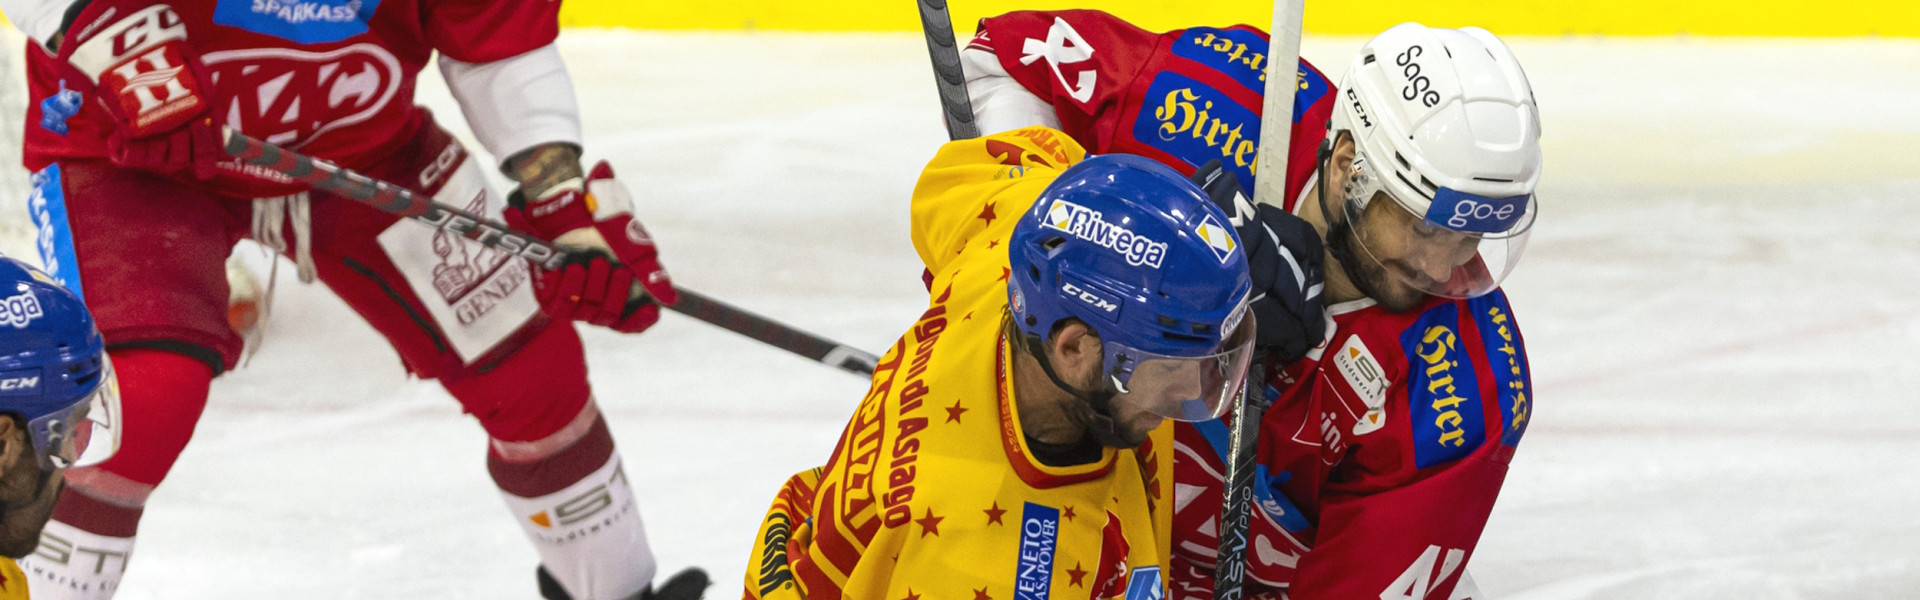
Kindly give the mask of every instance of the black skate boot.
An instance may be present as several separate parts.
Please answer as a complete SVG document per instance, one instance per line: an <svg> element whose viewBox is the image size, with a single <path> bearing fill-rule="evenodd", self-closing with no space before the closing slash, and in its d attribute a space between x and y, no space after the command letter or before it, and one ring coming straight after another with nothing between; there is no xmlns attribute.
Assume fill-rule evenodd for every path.
<svg viewBox="0 0 1920 600"><path fill-rule="evenodd" d="M705 588L710 585L710 578L704 571L696 567L691 567L675 574L660 585L650 587L628 600L701 600ZM547 600L573 600L563 587L542 566L537 568L536 575L541 597Z"/></svg>

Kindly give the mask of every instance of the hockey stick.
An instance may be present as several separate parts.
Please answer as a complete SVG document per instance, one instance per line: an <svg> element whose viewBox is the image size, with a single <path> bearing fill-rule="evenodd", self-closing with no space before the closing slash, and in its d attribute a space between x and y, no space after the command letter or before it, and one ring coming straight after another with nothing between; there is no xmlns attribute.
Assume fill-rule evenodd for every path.
<svg viewBox="0 0 1920 600"><path fill-rule="evenodd" d="M955 34L947 7L947 0L917 0L917 5L932 62L950 140L970 139L980 135L965 86L965 79L960 61Z"/></svg>
<svg viewBox="0 0 1920 600"><path fill-rule="evenodd" d="M1264 356L1254 357L1245 390L1236 401L1220 523L1213 592L1215 600L1237 600L1243 596L1247 564L1246 552L1249 541L1257 439L1266 406ZM1296 89L1304 0L1276 0L1270 38L1253 200L1257 203L1283 207Z"/></svg>
<svg viewBox="0 0 1920 600"><path fill-rule="evenodd" d="M324 160L302 155L223 127L224 152L247 163L263 167L318 189L452 233L552 270L567 259L565 251L544 240L516 230L482 216L424 198L400 186L376 180ZM676 285L681 299L669 309L805 357L856 374L871 375L878 356L795 328Z"/></svg>

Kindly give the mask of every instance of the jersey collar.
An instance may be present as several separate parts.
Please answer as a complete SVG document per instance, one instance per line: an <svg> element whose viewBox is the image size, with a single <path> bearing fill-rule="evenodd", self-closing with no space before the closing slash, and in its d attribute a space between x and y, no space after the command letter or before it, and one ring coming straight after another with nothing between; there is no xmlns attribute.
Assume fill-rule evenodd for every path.
<svg viewBox="0 0 1920 600"><path fill-rule="evenodd" d="M1104 448L1102 458L1095 463L1068 467L1055 467L1043 464L1036 460L1026 442L1026 438L1019 425L1019 417L1010 378L1010 364L1009 343L1003 328L996 350L995 368L997 397L1000 410L1001 439L1002 445L1016 474L1027 484L1039 489L1046 489L1094 480L1104 477L1111 471L1118 451L1110 447Z"/></svg>

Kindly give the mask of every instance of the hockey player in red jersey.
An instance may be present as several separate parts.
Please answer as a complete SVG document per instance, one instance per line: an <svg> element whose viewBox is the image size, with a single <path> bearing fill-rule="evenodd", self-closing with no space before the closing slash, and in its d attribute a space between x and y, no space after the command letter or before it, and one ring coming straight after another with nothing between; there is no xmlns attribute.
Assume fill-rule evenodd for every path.
<svg viewBox="0 0 1920 600"><path fill-rule="evenodd" d="M1532 195L1541 170L1537 112L1525 75L1507 46L1482 29L1447 30L1405 23L1374 38L1356 57L1339 88L1301 61L1283 210L1230 200L1260 290L1311 284L1314 269L1325 266L1325 302L1296 306L1255 303L1262 343L1283 360L1270 360L1269 397L1276 398L1261 424L1255 491L1258 504L1247 556L1249 596L1298 599L1396 598L1446 600L1478 597L1466 569L1530 414L1532 390L1524 343L1499 283L1521 255L1537 208ZM982 132L1039 124L1061 127L1094 152L1136 152L1188 171L1216 159L1250 188L1254 142L1259 136L1265 32L1246 26L1151 33L1099 11L1016 12L986 19L962 59ZM1228 429L1216 422L1177 425L1172 592L1177 599L1211 597ZM1325 249L1287 242L1284 234L1262 248L1263 229L1284 230L1305 221L1323 236Z"/></svg>
<svg viewBox="0 0 1920 600"><path fill-rule="evenodd" d="M555 47L559 3L474 0L229 0L166 3L132 0L3 0L0 9L29 35L26 163L35 173L34 207L45 265L89 300L124 388L124 450L98 467L72 470L44 542L69 551L42 552L23 562L37 598L108 598L118 589L144 505L190 438L214 377L234 366L243 344L228 322L224 261L236 240L248 236L295 259L303 280L319 279L384 336L413 376L437 379L488 432L488 470L541 559L540 589L549 598L698 597L706 576L695 571L653 590L654 565L631 485L589 388L581 343L569 319L639 333L676 297L649 237L633 216L625 189L603 162L589 173L580 164L581 129L571 84ZM225 158L217 145L222 126L340 164L470 211L497 214L584 257L553 272L352 202L303 189ZM412 98L417 75L434 56L475 135L520 187L509 199L487 189L484 168Z"/></svg>

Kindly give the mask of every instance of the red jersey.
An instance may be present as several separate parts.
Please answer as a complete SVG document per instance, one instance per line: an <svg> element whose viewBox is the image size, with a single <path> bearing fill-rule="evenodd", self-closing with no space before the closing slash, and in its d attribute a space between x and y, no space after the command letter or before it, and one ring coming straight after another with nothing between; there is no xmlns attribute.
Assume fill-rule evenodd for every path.
<svg viewBox="0 0 1920 600"><path fill-rule="evenodd" d="M1333 324L1323 346L1289 365L1270 365L1269 396L1277 399L1265 415L1258 442L1258 498L1247 554L1249 596L1302 599L1392 598L1454 600L1477 592L1464 573L1530 415L1532 387L1523 339L1502 291L1468 301L1431 297L1412 310L1392 314L1363 299L1327 308ZM971 48L989 50L1023 87L1054 106L1063 128L1092 151L1142 154L1189 173L1207 160L1220 159L1250 185L1253 149L1241 143L1257 145L1267 34L1248 26L1151 33L1099 11L1016 12L984 20ZM1210 598L1229 428L1220 421L1176 424L1171 582L1174 598ZM1301 61L1284 206L1294 213L1314 168L1334 102L1334 88L1313 66Z"/></svg>
<svg viewBox="0 0 1920 600"><path fill-rule="evenodd" d="M1251 190L1261 124L1268 34L1245 24L1227 28L1196 27L1164 33L1151 33L1107 13L1091 10L1021 11L983 19L969 48L993 52L1010 75L1031 92L1054 106L1063 130L1095 153L1126 153L1151 157L1186 174L1216 158L1240 178L1243 189ZM1285 196L1296 198L1312 173L1334 102L1333 85L1304 59L1299 65Z"/></svg>
<svg viewBox="0 0 1920 600"><path fill-rule="evenodd" d="M1292 599L1377 597L1446 600L1469 597L1455 592L1503 482L1506 469L1531 415L1532 386L1524 342L1503 291L1468 300L1431 297L1410 311L1390 314L1367 299L1328 307L1335 326L1327 344L1275 373L1268 385L1280 395L1264 416L1258 446L1260 507L1251 521L1248 580L1254 591L1289 590ZM1217 539L1210 524L1219 514L1228 429L1217 421L1176 428L1175 483L1192 491L1189 503L1175 508L1174 580L1185 583L1179 597L1208 597Z"/></svg>
<svg viewBox="0 0 1920 600"><path fill-rule="evenodd" d="M416 76L436 51L464 62L483 63L511 57L551 44L558 36L558 2L505 2L486 0L213 0L170 3L188 30L187 42L204 63L215 119L246 134L361 170L392 153L426 123L427 111L413 103ZM25 139L25 163L33 171L60 159L104 157L113 122L84 75L30 41L27 53L30 96ZM58 104L77 92L78 114Z"/></svg>

